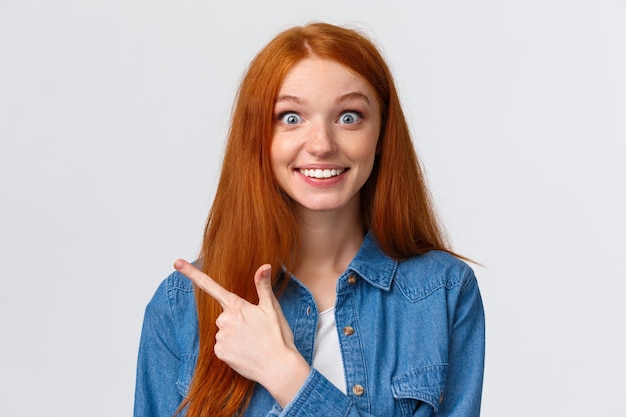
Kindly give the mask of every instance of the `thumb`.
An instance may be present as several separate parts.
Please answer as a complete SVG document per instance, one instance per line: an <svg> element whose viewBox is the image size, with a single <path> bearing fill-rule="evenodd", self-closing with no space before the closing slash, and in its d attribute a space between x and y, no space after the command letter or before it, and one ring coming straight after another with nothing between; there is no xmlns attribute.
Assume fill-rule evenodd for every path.
<svg viewBox="0 0 626 417"><path fill-rule="evenodd" d="M259 306L272 306L274 298L275 298L272 286L271 277L271 265L265 264L260 267L257 270L254 277L254 281L259 299Z"/></svg>
<svg viewBox="0 0 626 417"><path fill-rule="evenodd" d="M285 317L281 307L274 293L271 278L271 265L265 264L258 269L255 274L255 283L259 300L258 306L262 309L268 311L270 310L274 312L278 322L283 339L287 344L295 349L294 338L291 328Z"/></svg>

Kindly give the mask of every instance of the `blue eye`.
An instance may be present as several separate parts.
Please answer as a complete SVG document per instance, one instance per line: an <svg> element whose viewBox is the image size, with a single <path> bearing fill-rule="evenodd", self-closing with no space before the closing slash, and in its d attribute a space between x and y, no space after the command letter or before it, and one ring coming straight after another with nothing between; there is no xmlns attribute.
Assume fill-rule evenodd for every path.
<svg viewBox="0 0 626 417"><path fill-rule="evenodd" d="M353 111L349 111L341 114L338 120L339 123L344 124L353 124L357 122L361 119L361 115L357 112Z"/></svg>
<svg viewBox="0 0 626 417"><path fill-rule="evenodd" d="M300 116L296 113L292 112L287 112L280 115L280 120L284 123L290 125L294 125L300 123L302 120Z"/></svg>

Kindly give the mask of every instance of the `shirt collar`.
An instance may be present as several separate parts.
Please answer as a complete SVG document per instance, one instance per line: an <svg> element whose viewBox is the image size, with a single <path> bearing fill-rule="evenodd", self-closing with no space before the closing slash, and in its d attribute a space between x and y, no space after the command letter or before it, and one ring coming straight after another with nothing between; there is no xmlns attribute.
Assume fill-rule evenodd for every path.
<svg viewBox="0 0 626 417"><path fill-rule="evenodd" d="M375 237L372 233L368 231L361 247L348 267L348 271L351 271L357 274L372 285L383 290L389 290L396 270L399 262L387 256L379 247Z"/></svg>

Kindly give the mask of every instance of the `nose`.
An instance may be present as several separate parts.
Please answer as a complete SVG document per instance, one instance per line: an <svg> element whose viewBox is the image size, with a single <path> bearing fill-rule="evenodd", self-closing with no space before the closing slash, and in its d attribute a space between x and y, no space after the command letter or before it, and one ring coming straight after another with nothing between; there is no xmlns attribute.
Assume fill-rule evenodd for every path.
<svg viewBox="0 0 626 417"><path fill-rule="evenodd" d="M308 136L305 147L306 151L310 154L322 158L328 156L334 153L337 147L332 126L325 122L320 122L311 125L311 129Z"/></svg>

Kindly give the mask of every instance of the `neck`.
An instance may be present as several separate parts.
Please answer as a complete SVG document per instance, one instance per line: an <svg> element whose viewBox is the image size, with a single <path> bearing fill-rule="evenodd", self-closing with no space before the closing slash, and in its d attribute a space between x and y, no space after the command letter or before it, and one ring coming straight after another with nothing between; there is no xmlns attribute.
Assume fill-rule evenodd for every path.
<svg viewBox="0 0 626 417"><path fill-rule="evenodd" d="M297 214L301 236L300 259L297 269L307 270L311 268L318 270L334 271L338 274L342 273L357 253L364 239L364 233L360 211L359 201L356 197L349 205L338 211L321 211L299 210Z"/></svg>

